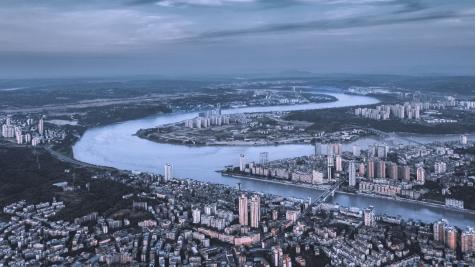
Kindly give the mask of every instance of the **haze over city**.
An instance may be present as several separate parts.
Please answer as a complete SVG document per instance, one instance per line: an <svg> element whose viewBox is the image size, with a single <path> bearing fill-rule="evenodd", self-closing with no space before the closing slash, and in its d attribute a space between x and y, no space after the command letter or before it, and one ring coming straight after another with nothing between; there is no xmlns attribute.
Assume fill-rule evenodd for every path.
<svg viewBox="0 0 476 267"><path fill-rule="evenodd" d="M413 0L274 0L125 0L114 1L96 0L72 1L54 1L5 0L0 2L0 71L3 78L102 76L133 75L170 75L174 76L222 74L276 73L294 71L321 73L412 74L474 74L474 2L469 0L457 1Z"/></svg>

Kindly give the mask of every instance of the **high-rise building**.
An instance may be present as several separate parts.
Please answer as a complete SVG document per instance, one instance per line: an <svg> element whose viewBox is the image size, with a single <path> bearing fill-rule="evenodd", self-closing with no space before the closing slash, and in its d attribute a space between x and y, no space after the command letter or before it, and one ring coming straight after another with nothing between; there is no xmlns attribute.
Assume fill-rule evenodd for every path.
<svg viewBox="0 0 476 267"><path fill-rule="evenodd" d="M205 206L204 208L205 214L210 215L215 214L217 209L216 207L216 203L212 204L206 205Z"/></svg>
<svg viewBox="0 0 476 267"><path fill-rule="evenodd" d="M277 267L281 265L280 264L282 260L283 256L283 252L281 247L277 246L273 246L271 249L272 253L272 260L273 266Z"/></svg>
<svg viewBox="0 0 476 267"><path fill-rule="evenodd" d="M336 143L338 144L328 144L327 149L327 155L341 155L342 153L342 144Z"/></svg>
<svg viewBox="0 0 476 267"><path fill-rule="evenodd" d="M41 144L42 140L40 137L33 137L31 141L32 146L36 146L40 144Z"/></svg>
<svg viewBox="0 0 476 267"><path fill-rule="evenodd" d="M367 226L374 226L376 222L375 221L375 215L373 206L369 206L369 208L364 209L364 225Z"/></svg>
<svg viewBox="0 0 476 267"><path fill-rule="evenodd" d="M378 178L386 178L386 162L382 160L381 160L377 162L377 174L376 174Z"/></svg>
<svg viewBox="0 0 476 267"><path fill-rule="evenodd" d="M12 125L3 124L2 127L2 136L8 138L13 138L15 135L15 127Z"/></svg>
<svg viewBox="0 0 476 267"><path fill-rule="evenodd" d="M244 194L242 194L239 198L238 203L239 201L239 223L242 225L248 225L248 200L246 195Z"/></svg>
<svg viewBox="0 0 476 267"><path fill-rule="evenodd" d="M364 163L360 163L359 166L359 176L362 177L365 175L365 165Z"/></svg>
<svg viewBox="0 0 476 267"><path fill-rule="evenodd" d="M373 160L369 160L367 166L367 178L371 179L375 178L375 162Z"/></svg>
<svg viewBox="0 0 476 267"><path fill-rule="evenodd" d="M195 225L196 224L200 223L201 213L200 209L198 208L192 210L192 221Z"/></svg>
<svg viewBox="0 0 476 267"><path fill-rule="evenodd" d="M43 135L44 133L44 122L43 118L40 118L38 124L38 131L40 135Z"/></svg>
<svg viewBox="0 0 476 267"><path fill-rule="evenodd" d="M379 158L384 159L387 157L388 151L388 146L386 145L380 145L377 144L369 146L369 148L368 153L369 157L375 157Z"/></svg>
<svg viewBox="0 0 476 267"><path fill-rule="evenodd" d="M327 179L329 180L333 178L333 174L334 160L334 156L332 155L328 155L327 158Z"/></svg>
<svg viewBox="0 0 476 267"><path fill-rule="evenodd" d="M251 197L250 202L250 226L253 228L258 228L261 216L260 215L260 197L257 195L255 195Z"/></svg>
<svg viewBox="0 0 476 267"><path fill-rule="evenodd" d="M278 219L278 215L279 215L277 210L272 210L272 220L277 220Z"/></svg>
<svg viewBox="0 0 476 267"><path fill-rule="evenodd" d="M354 161L350 161L349 163L348 172L348 181L349 187L355 187L356 185L356 174L355 165Z"/></svg>
<svg viewBox="0 0 476 267"><path fill-rule="evenodd" d="M300 214L300 211L298 210L286 210L286 220L294 222L296 222Z"/></svg>
<svg viewBox="0 0 476 267"><path fill-rule="evenodd" d="M378 145L376 149L378 159L379 158L385 158L383 159L387 158L388 148L388 146L384 145Z"/></svg>
<svg viewBox="0 0 476 267"><path fill-rule="evenodd" d="M466 145L468 141L468 139L466 135L461 135L460 140L461 144Z"/></svg>
<svg viewBox="0 0 476 267"><path fill-rule="evenodd" d="M282 266L285 267L292 267L292 261L290 256L286 254L284 256L283 254Z"/></svg>
<svg viewBox="0 0 476 267"><path fill-rule="evenodd" d="M23 142L23 138L22 129L21 131L20 127L15 127L15 136L17 144L22 144Z"/></svg>
<svg viewBox="0 0 476 267"><path fill-rule="evenodd" d="M456 228L452 226L446 226L445 229L445 245L452 250L456 250L457 246L457 237L458 233Z"/></svg>
<svg viewBox="0 0 476 267"><path fill-rule="evenodd" d="M417 167L416 174L416 182L421 185L423 185L425 182L425 170L422 166L418 166L420 167Z"/></svg>
<svg viewBox="0 0 476 267"><path fill-rule="evenodd" d="M32 138L30 133L26 133L24 136L24 139L26 143L31 143Z"/></svg>
<svg viewBox="0 0 476 267"><path fill-rule="evenodd" d="M353 145L352 148L353 156L358 157L361 155L361 150L360 146L356 145Z"/></svg>
<svg viewBox="0 0 476 267"><path fill-rule="evenodd" d="M389 165L388 172L388 176L390 179L397 180L398 178L398 166L395 162L391 162Z"/></svg>
<svg viewBox="0 0 476 267"><path fill-rule="evenodd" d="M336 172L342 172L343 169L342 164L342 157L340 155L336 155L335 160L335 166Z"/></svg>
<svg viewBox="0 0 476 267"><path fill-rule="evenodd" d="M246 160L244 154L240 154L240 159L239 166L240 172L244 172L246 167Z"/></svg>
<svg viewBox="0 0 476 267"><path fill-rule="evenodd" d="M335 155L334 150L332 144L328 144L327 147L327 156Z"/></svg>
<svg viewBox="0 0 476 267"><path fill-rule="evenodd" d="M335 147L335 154L338 155L342 155L343 150L342 148L342 144L339 143L334 145Z"/></svg>
<svg viewBox="0 0 476 267"><path fill-rule="evenodd" d="M410 179L410 167L405 165L406 166L400 166L399 171L400 180L401 179L407 181L411 180Z"/></svg>
<svg viewBox="0 0 476 267"><path fill-rule="evenodd" d="M165 164L164 169L164 180L166 181L170 181L168 180L172 179L172 165L170 163L166 163L168 164Z"/></svg>
<svg viewBox="0 0 476 267"><path fill-rule="evenodd" d="M376 151L376 145L369 145L367 152L367 156L370 158L376 157L377 152Z"/></svg>
<svg viewBox="0 0 476 267"><path fill-rule="evenodd" d="M475 251L474 242L475 242L474 237L474 231L472 228L468 227L466 230L461 233L461 251L464 253L472 253Z"/></svg>
<svg viewBox="0 0 476 267"><path fill-rule="evenodd" d="M321 144L316 142L314 146L315 146L315 154L314 152L315 156L323 155L322 154Z"/></svg>
<svg viewBox="0 0 476 267"><path fill-rule="evenodd" d="M433 237L435 241L444 242L445 238L445 226L447 225L447 221L445 219L441 219L441 220L434 223L433 226Z"/></svg>
<svg viewBox="0 0 476 267"><path fill-rule="evenodd" d="M420 118L420 106L416 106L414 110L414 115L415 119L419 120Z"/></svg>

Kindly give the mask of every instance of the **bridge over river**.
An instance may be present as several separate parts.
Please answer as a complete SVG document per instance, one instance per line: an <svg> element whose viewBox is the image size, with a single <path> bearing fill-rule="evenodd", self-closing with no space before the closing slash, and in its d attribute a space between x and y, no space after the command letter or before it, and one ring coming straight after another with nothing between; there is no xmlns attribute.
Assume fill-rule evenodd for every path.
<svg viewBox="0 0 476 267"><path fill-rule="evenodd" d="M302 213L302 215L304 215L308 214L311 210L313 206L318 206L323 203L327 201L327 200L330 196L333 197L335 193L335 192L343 183L343 181L336 181L331 187L325 191L320 195L313 201L308 206Z"/></svg>

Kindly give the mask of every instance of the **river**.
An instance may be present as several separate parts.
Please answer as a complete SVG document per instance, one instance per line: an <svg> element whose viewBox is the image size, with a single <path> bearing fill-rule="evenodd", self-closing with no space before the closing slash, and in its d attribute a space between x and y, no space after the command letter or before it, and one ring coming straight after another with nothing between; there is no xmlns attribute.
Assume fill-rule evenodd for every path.
<svg viewBox="0 0 476 267"><path fill-rule="evenodd" d="M201 181L236 186L240 182L242 189L285 196L302 198L315 197L321 193L317 190L253 180L221 176L217 171L228 165L238 165L239 154L245 154L249 161L257 160L259 153L264 151L268 152L270 160L314 154L314 147L310 145L247 146L206 146L202 147L156 143L134 136L137 130L180 121L196 117L197 113L192 113L183 113L163 114L104 126L87 130L81 138L73 147L73 152L75 159L92 164L128 170L162 173L164 164L168 162L172 164L174 177L189 178ZM417 218L426 222L432 222L444 217L457 227L474 226L474 219L473 215L456 211L447 210L413 203L406 203L383 199L376 199L371 197L341 194L337 193L331 201L345 206L366 207L373 204L377 213L385 213L391 215L400 215L403 219ZM224 114L251 112L306 110L375 104L378 100L371 97L325 92L339 99L334 102L283 106L261 107L249 107L223 110ZM354 142L364 148L369 144L390 141L394 143L408 143L415 137L419 143L445 139L451 140L458 137L454 135L436 136L429 138L418 136L407 136L401 137L396 134L392 134L387 141L376 138L365 138ZM344 147L349 149L352 144L348 144Z"/></svg>

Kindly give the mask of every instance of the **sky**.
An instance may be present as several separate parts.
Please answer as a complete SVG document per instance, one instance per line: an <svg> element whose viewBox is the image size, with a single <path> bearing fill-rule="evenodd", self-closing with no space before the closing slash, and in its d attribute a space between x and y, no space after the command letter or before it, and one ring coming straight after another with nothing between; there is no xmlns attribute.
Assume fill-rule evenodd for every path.
<svg viewBox="0 0 476 267"><path fill-rule="evenodd" d="M222 74L229 75L255 73L281 73L291 71L306 71L316 73L414 74L474 74L474 1L468 0L181 0L1 0L0 5L0 78L144 75L170 75L174 76Z"/></svg>

